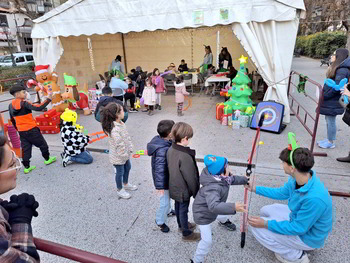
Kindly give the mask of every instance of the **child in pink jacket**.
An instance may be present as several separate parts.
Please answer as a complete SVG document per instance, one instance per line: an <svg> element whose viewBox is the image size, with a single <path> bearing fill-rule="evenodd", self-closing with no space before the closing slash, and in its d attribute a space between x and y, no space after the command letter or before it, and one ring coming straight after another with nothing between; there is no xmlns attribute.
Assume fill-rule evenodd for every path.
<svg viewBox="0 0 350 263"><path fill-rule="evenodd" d="M161 110L161 94L165 92L166 90L163 78L162 78L163 76L172 72L173 72L172 70L164 72L165 73L160 74L158 67L153 70L152 79L152 83L155 87L156 91L156 102L155 109Z"/></svg>
<svg viewBox="0 0 350 263"><path fill-rule="evenodd" d="M176 82L174 82L175 90L175 100L177 104L177 112L178 116L182 116L184 115L183 112L184 96L188 96L190 94L186 91L186 87L183 78L183 76L182 75L177 78Z"/></svg>

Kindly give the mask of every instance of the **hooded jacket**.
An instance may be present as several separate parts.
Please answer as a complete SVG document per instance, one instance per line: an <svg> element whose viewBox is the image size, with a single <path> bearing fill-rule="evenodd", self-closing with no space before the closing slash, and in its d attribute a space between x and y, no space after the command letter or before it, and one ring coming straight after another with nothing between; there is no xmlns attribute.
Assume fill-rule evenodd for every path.
<svg viewBox="0 0 350 263"><path fill-rule="evenodd" d="M63 122L63 124L60 130L61 140L64 147L64 153L69 156L75 156L80 154L85 151L85 148L88 144L90 140L90 137L85 135L84 134L77 130L75 126L71 125L73 123L69 122Z"/></svg>
<svg viewBox="0 0 350 263"><path fill-rule="evenodd" d="M199 191L196 197L192 207L194 220L196 224L202 225L206 225L211 223L216 220L218 215L234 215L236 212L235 203L225 203L228 197L230 185L225 181L217 178L210 174L207 168L204 168L200 176L200 183L202 186ZM233 176L233 181L232 179L231 185L243 185L247 183L247 178L243 176Z"/></svg>
<svg viewBox="0 0 350 263"><path fill-rule="evenodd" d="M199 174L198 169L195 158L195 150L173 143L169 149L167 153L167 159L169 171L169 193L171 198L176 201L181 202L186 202L190 201L191 196L195 197L199 189Z"/></svg>
<svg viewBox="0 0 350 263"><path fill-rule="evenodd" d="M127 110L123 104L123 102L122 101L110 96L103 96L100 98L95 110L95 118L101 106L105 107L106 106L110 103L112 102L120 104L122 107L123 105L124 112L127 112Z"/></svg>
<svg viewBox="0 0 350 263"><path fill-rule="evenodd" d="M44 109L51 101L52 100L48 99L44 102L40 104L33 104L25 100L21 99L13 99L11 104L9 106L9 112L11 120L16 129L20 132L21 131L27 131L37 127L37 125L35 119L33 118L32 111L40 111Z"/></svg>
<svg viewBox="0 0 350 263"><path fill-rule="evenodd" d="M169 174L167 160L167 151L171 146L172 142L163 138L159 136L155 136L147 145L147 151L149 156L152 156L151 161L152 170L152 174L154 185L157 190L169 190Z"/></svg>
<svg viewBox="0 0 350 263"><path fill-rule="evenodd" d="M341 96L341 95L340 91L337 91L325 84L323 88L324 95L324 99L321 105L320 110L320 114L333 116L340 115L344 113L344 108L340 105L339 100ZM346 59L338 66L334 80L338 85L340 81L341 80L345 78L350 78L350 57Z"/></svg>

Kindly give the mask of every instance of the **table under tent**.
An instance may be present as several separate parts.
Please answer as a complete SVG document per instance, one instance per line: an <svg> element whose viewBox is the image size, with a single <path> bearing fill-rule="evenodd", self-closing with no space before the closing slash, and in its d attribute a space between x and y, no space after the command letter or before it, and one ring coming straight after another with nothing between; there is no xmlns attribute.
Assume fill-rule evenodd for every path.
<svg viewBox="0 0 350 263"><path fill-rule="evenodd" d="M303 0L254 0L244 1L220 0L216 1L204 0L182 1L170 0L166 1L150 0L124 1L116 0L70 0L34 21L32 33L35 64L48 64L59 73L61 84L64 72L76 77L78 82L93 84L99 79L98 74L107 70L110 63L118 54L122 55L125 66L129 69L141 66L143 70L151 71L156 67L162 71L171 63L179 64L181 59L185 59L190 68L198 67L204 59L204 45L211 45L214 58L213 64L216 65L221 47L227 47L233 59L233 66L239 68L238 59L242 54L249 57L248 67L250 71L256 69L268 86L263 100L274 100L285 105L284 121L288 123L290 119L290 112L287 94L287 83L292 61L295 42L300 18L304 17L305 11Z"/></svg>

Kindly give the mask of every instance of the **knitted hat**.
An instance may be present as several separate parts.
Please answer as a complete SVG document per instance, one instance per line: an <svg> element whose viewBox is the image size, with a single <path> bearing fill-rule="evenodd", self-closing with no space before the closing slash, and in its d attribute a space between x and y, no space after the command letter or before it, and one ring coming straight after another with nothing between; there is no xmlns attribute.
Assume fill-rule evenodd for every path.
<svg viewBox="0 0 350 263"><path fill-rule="evenodd" d="M48 72L49 65L39 65L35 67L35 75L43 74L44 73Z"/></svg>
<svg viewBox="0 0 350 263"><path fill-rule="evenodd" d="M209 173L213 175L219 175L223 173L226 165L228 162L228 160L226 158L218 156L212 155L206 155L204 158L204 163L208 169Z"/></svg>
<svg viewBox="0 0 350 263"><path fill-rule="evenodd" d="M16 92L23 91L21 90L26 90L25 87L24 87L21 85L18 84L14 85L14 86L10 88L10 94L14 96Z"/></svg>
<svg viewBox="0 0 350 263"><path fill-rule="evenodd" d="M69 87L76 86L77 86L77 83L75 78L66 74L64 74L64 85Z"/></svg>

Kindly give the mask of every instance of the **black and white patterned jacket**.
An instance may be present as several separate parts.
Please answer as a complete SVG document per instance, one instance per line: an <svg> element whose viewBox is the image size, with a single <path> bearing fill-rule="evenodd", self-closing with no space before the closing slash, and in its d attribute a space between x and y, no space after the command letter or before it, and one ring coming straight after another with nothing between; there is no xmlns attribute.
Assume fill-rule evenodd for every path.
<svg viewBox="0 0 350 263"><path fill-rule="evenodd" d="M64 153L69 156L73 156L78 155L86 150L85 149L85 148L90 140L90 137L85 135L79 131L77 130L75 126L65 125L61 127L61 140L64 147Z"/></svg>

